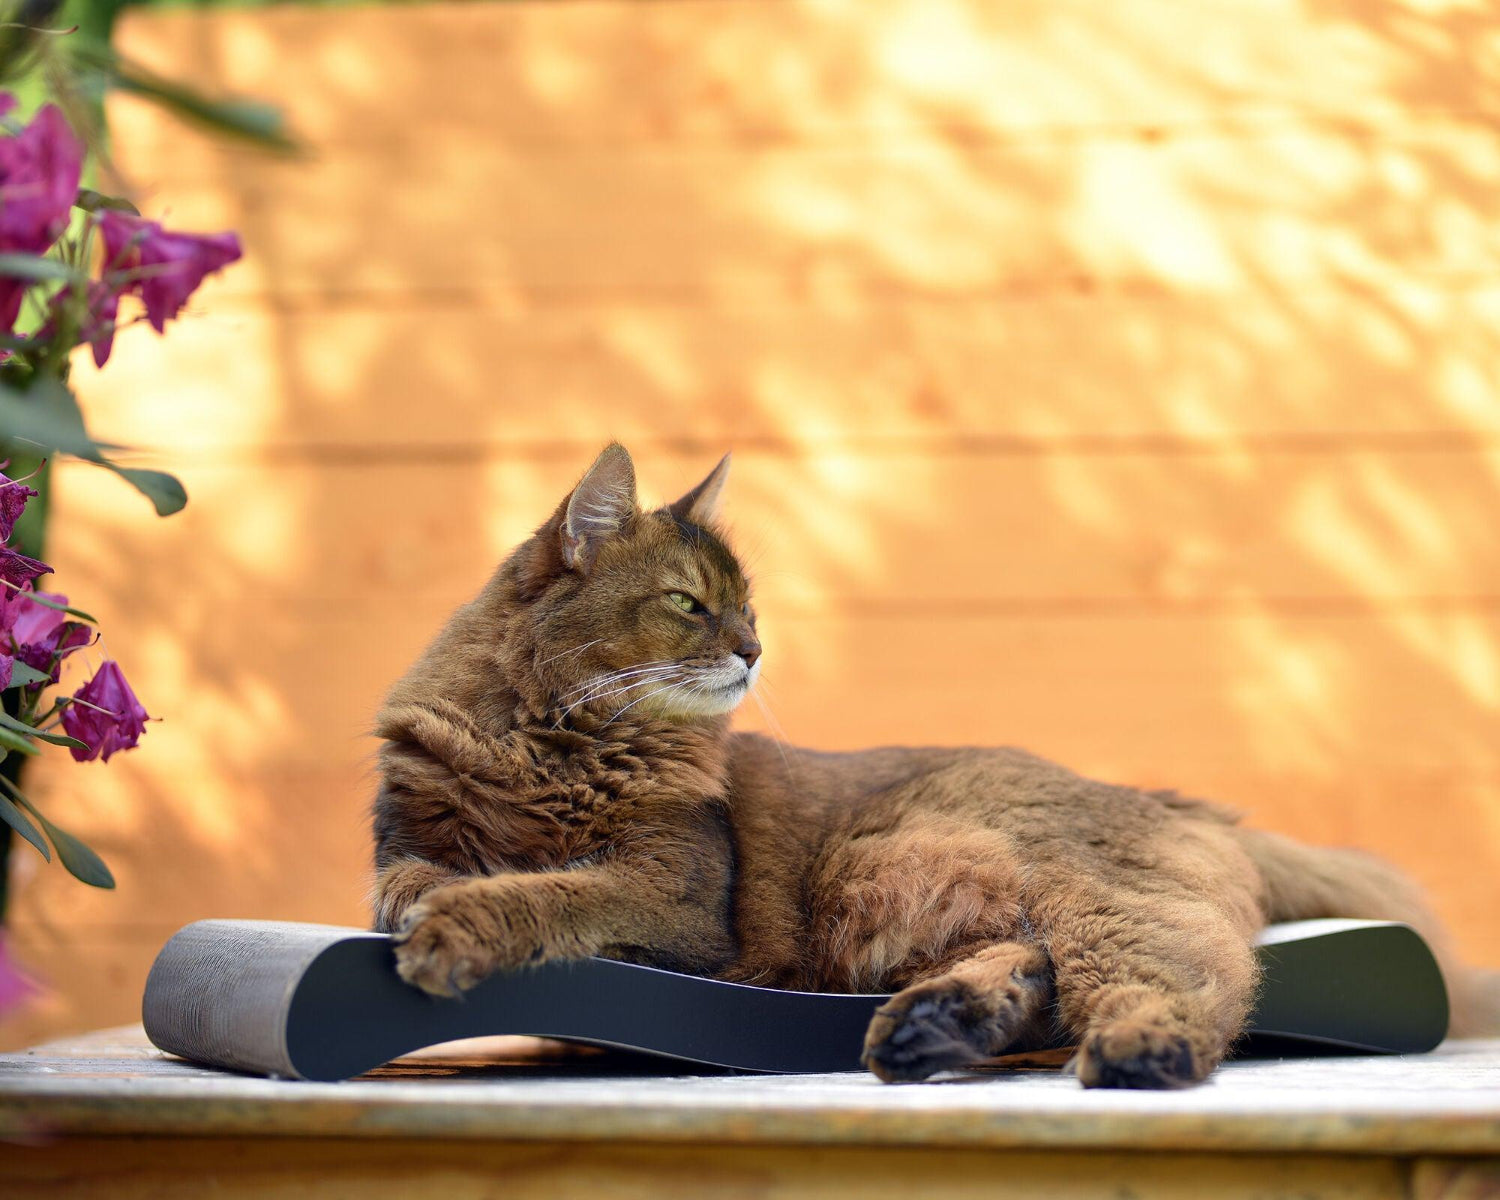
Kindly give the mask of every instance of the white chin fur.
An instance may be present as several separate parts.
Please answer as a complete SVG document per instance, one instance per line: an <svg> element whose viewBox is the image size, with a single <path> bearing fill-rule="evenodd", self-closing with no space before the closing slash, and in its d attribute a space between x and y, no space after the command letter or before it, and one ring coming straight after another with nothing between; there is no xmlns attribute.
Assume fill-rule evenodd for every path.
<svg viewBox="0 0 1500 1200"><path fill-rule="evenodd" d="M683 687L671 690L669 703L672 714L686 716L708 716L723 715L733 711L746 697L757 681L760 669L759 661L747 669L739 658L732 657L720 666L697 672L691 683Z"/></svg>

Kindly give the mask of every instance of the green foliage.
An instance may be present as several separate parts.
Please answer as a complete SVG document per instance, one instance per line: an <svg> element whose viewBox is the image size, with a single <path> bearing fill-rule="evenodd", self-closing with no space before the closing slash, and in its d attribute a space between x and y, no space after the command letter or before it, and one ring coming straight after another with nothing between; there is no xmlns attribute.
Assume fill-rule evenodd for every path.
<svg viewBox="0 0 1500 1200"><path fill-rule="evenodd" d="M0 734L9 731L25 737L38 739L53 745L88 749L87 744L79 740L63 734L55 733L32 726L0 711Z"/></svg>
<svg viewBox="0 0 1500 1200"><path fill-rule="evenodd" d="M61 452L110 469L148 498L162 517L180 511L187 503L187 493L179 480L164 472L123 466L105 454L120 447L95 441L85 429L83 416L73 392L62 380L46 375L32 375L24 390L0 384L0 443L9 447L20 445L35 453Z"/></svg>
<svg viewBox="0 0 1500 1200"><path fill-rule="evenodd" d="M25 808L40 826L56 851L59 861L74 877L87 884L104 889L114 889L115 881L109 869L97 853L76 837L52 823L7 779L0 777L0 784L20 806Z"/></svg>
<svg viewBox="0 0 1500 1200"><path fill-rule="evenodd" d="M41 833L9 797L0 794L0 820L17 832L34 846L46 861L51 861L51 852Z"/></svg>

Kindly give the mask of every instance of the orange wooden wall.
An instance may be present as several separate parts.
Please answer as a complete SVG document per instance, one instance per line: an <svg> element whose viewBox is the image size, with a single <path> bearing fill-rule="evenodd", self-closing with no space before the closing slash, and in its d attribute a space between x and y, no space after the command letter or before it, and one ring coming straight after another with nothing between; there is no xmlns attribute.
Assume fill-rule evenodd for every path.
<svg viewBox="0 0 1500 1200"><path fill-rule="evenodd" d="M64 466L55 529L58 582L96 614L159 724L133 757L39 771L35 787L116 866L119 891L92 893L18 850L17 946L55 990L0 1031L7 1043L133 1018L149 957L179 924L205 915L363 921L372 717L383 689L612 434L631 445L648 494L672 496L734 448L730 514L759 577L770 704L792 741L826 747L904 741L1015 742L1112 779L1178 787L1245 806L1261 825L1381 850L1427 882L1473 958L1500 965L1500 134L1500 18L1482 5L1390 0L703 0L584 1L133 15L123 48L155 66L285 103L312 155L282 164L207 141L122 98L111 110L121 161L150 211L190 228L239 228L250 252L165 340L131 330L105 375L78 378L99 434L152 449L189 484L190 509L162 523L112 478Z"/></svg>

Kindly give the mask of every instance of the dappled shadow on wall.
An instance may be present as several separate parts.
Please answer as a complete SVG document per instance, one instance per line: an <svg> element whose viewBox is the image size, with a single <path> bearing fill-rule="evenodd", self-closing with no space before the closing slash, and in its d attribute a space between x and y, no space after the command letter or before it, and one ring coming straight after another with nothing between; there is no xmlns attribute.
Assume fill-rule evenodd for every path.
<svg viewBox="0 0 1500 1200"><path fill-rule="evenodd" d="M195 142L124 100L112 112L121 159L185 225L240 228L251 255L168 341L122 340L108 376L81 379L102 434L161 449L194 491L189 512L160 527L124 503L96 517L108 482L66 474L67 572L113 604L111 627L170 720L79 809L128 862L150 829L214 863L216 891L267 915L357 917L368 725L381 691L506 550L543 518L607 436L631 445L648 491L672 496L734 447L731 517L758 568L772 707L795 742L843 746L879 741L1017 742L1122 779L1208 790L1306 835L1361 841L1435 868L1455 828L1500 832L1500 556L1491 533L1500 502L1500 251L1493 17L1467 7L1373 3L1190 6L869 1L780 5L553 5L291 10L133 16L123 36L141 58L285 102L313 152L279 164ZM202 905L203 871L152 882L153 921Z"/></svg>

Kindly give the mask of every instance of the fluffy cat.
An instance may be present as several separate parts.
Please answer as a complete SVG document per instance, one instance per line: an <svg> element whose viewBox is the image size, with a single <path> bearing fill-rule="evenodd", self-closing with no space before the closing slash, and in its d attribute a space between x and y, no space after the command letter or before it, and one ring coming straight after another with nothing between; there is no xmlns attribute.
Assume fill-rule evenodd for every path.
<svg viewBox="0 0 1500 1200"><path fill-rule="evenodd" d="M647 512L638 506L632 461L621 445L610 445L536 533L513 552L394 688L379 718L381 786L375 807L376 928L394 933L401 977L432 994L453 995L494 971L561 957L604 955L718 978L813 991L896 991L868 1028L864 1061L883 1080L913 1080L1017 1048L1077 1044L1073 1067L1084 1086L1167 1087L1203 1079L1241 1033L1258 983L1252 937L1268 921L1335 915L1408 919L1442 947L1440 934L1412 885L1388 866L1355 851L1318 850L1238 826L1235 813L1202 801L1093 781L1018 749L891 748L852 753L790 752L759 735L730 733L728 716L756 683L761 653L747 578L713 522L729 459L677 503ZM1460 1005L1471 977L1447 970Z"/></svg>

